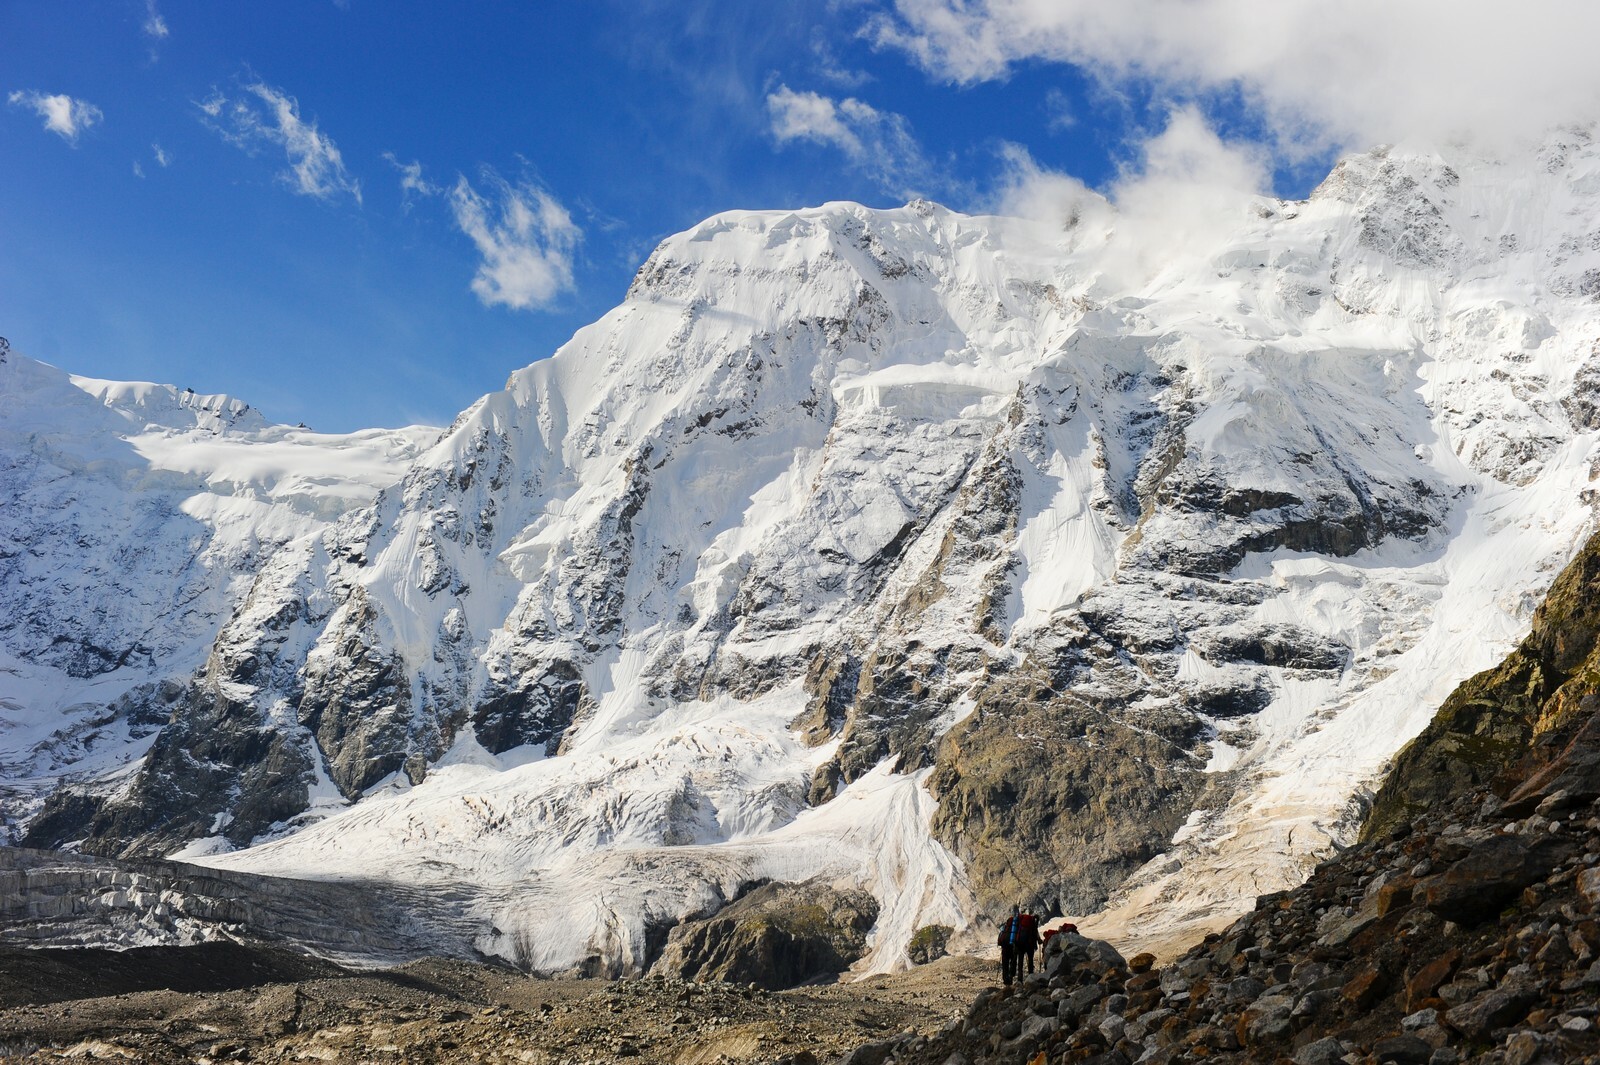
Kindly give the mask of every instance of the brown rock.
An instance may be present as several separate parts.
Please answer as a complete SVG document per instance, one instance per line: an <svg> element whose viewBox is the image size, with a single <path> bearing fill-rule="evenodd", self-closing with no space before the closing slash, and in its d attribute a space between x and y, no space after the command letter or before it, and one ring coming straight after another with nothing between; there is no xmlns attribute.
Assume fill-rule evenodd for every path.
<svg viewBox="0 0 1600 1065"><path fill-rule="evenodd" d="M1321 937L1317 941L1319 945L1327 947L1339 947L1347 944L1379 919L1377 899L1364 904L1352 915L1332 922Z"/></svg>
<svg viewBox="0 0 1600 1065"><path fill-rule="evenodd" d="M1451 949L1418 969L1406 982L1407 1002L1406 1009L1410 1012L1423 1008L1422 1002L1435 996L1436 991L1453 974L1460 962L1461 954L1458 949Z"/></svg>
<svg viewBox="0 0 1600 1065"><path fill-rule="evenodd" d="M1129 972L1136 974L1148 973L1153 967L1156 959L1153 954L1147 952L1135 955L1128 963Z"/></svg>
<svg viewBox="0 0 1600 1065"><path fill-rule="evenodd" d="M1291 996L1262 998L1242 1012L1235 1027L1235 1033L1241 1043L1252 1046L1274 1039L1285 1038L1291 1033L1291 1010L1294 1002Z"/></svg>
<svg viewBox="0 0 1600 1065"><path fill-rule="evenodd" d="M1554 813L1584 804L1600 796L1600 753L1587 747L1581 734L1559 757L1522 783L1507 800L1507 812L1512 816L1520 817L1547 804Z"/></svg>
<svg viewBox="0 0 1600 1065"><path fill-rule="evenodd" d="M1340 992L1341 998L1355 1010L1365 1010L1384 992L1386 982L1384 972L1376 963L1366 962L1358 969L1355 976L1345 983Z"/></svg>
<svg viewBox="0 0 1600 1065"><path fill-rule="evenodd" d="M1129 995L1127 1015L1135 1016L1153 1009L1159 1005L1161 1000L1161 993L1158 988L1152 988Z"/></svg>
<svg viewBox="0 0 1600 1065"><path fill-rule="evenodd" d="M1125 991L1131 995L1138 992L1144 991L1159 985L1160 973L1147 970L1134 970L1136 975L1131 976L1125 983Z"/></svg>
<svg viewBox="0 0 1600 1065"><path fill-rule="evenodd" d="M1418 1036L1407 1034L1380 1038L1372 1047L1373 1058L1380 1063L1394 1062L1398 1065L1425 1065L1429 1060L1434 1050L1433 1046Z"/></svg>
<svg viewBox="0 0 1600 1065"><path fill-rule="evenodd" d="M1560 971L1576 959L1564 936L1556 935L1550 938L1534 956L1534 962L1542 969L1548 972Z"/></svg>
<svg viewBox="0 0 1600 1065"><path fill-rule="evenodd" d="M1578 874L1576 885L1579 893L1589 904L1591 908L1600 905L1600 868L1587 868Z"/></svg>
<svg viewBox="0 0 1600 1065"><path fill-rule="evenodd" d="M1380 890L1377 897L1377 914L1382 917L1411 903L1416 881L1408 876L1401 876L1385 884Z"/></svg>
<svg viewBox="0 0 1600 1065"><path fill-rule="evenodd" d="M1509 1039L1505 1048L1504 1059L1506 1065L1530 1065L1541 1056L1542 1045L1537 1035L1530 1032L1519 1032Z"/></svg>

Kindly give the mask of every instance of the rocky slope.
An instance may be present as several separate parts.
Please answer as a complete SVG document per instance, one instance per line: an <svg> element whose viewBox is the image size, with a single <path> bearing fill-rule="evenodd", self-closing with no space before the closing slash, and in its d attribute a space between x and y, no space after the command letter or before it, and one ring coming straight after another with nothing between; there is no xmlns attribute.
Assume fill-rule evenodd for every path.
<svg viewBox="0 0 1600 1065"><path fill-rule="evenodd" d="M26 844L110 855L176 855L222 868L316 878L360 874L462 896L476 951L544 971L642 972L678 923L704 918L761 883L814 881L873 895L878 911L861 968L895 968L916 928L949 925L958 937L1011 899L1078 914L1109 907L1098 928L1183 937L1230 920L1240 899L1291 886L1354 827L1386 761L1459 681L1490 664L1524 632L1534 603L1592 521L1600 250L1600 148L1580 129L1557 133L1523 158L1485 159L1460 148L1380 150L1346 159L1308 201L1242 203L1225 236L1134 275L1113 208L1089 197L1066 228L956 215L930 204L723 215L662 243L617 309L482 400L365 505L325 508L200 581L207 607L149 658L121 655L142 628L110 598L54 599L46 558L72 559L81 520L38 542L34 514L82 482L28 431L0 440L12 461L0 582L13 623L0 637L28 688L7 703L7 763L27 767L7 804ZM70 615L102 619L93 692L63 726L61 700L33 694L72 669ZM183 496L125 535L176 559L222 526ZM139 593L166 604L184 581L155 566ZM48 372L13 355L0 372L30 380ZM164 462L190 452L175 429Z"/></svg>
<svg viewBox="0 0 1600 1065"><path fill-rule="evenodd" d="M1572 1062L1600 1060L1600 675L1591 668L1552 671L1552 663L1590 663L1600 651L1600 631L1589 620L1599 536L1559 576L1528 640L1499 667L1463 684L1437 720L1398 760L1360 843L1319 867L1302 887L1258 898L1254 911L1161 968L1148 953L1127 960L1105 943L1067 934L1052 939L1044 972L1010 993L981 993L966 1017L930 1041L891 1039L856 1052L855 1061L970 1063L1043 1061L1164 1062L1199 1058L1323 1065L1339 1062ZM1539 735L1530 745L1493 741L1518 729Z"/></svg>
<svg viewBox="0 0 1600 1065"><path fill-rule="evenodd" d="M1516 763L1530 745L1553 743L1552 734L1578 717L1593 718L1600 708L1600 541L1591 540L1565 569L1533 617L1532 632L1499 666L1471 678L1447 699L1432 722L1400 752L1363 828L1363 838L1376 838L1456 794L1464 784L1487 783Z"/></svg>
<svg viewBox="0 0 1600 1065"><path fill-rule="evenodd" d="M22 954L0 948L0 1060L53 1061L128 1060L159 1065L212 1061L522 1062L537 1065L624 1061L647 1065L786 1062L813 1065L866 1038L907 1031L933 1031L961 1011L987 973L965 958L890 978L773 993L742 986L649 979L620 982L533 979L512 970L430 959L382 972L355 972L260 948L215 945L205 948L139 948L116 959L136 965L97 969L95 952L81 949Z"/></svg>
<svg viewBox="0 0 1600 1065"><path fill-rule="evenodd" d="M1532 719L1548 723L1532 746L1463 764L1437 728L1406 750L1383 793L1421 773L1430 804L1413 819L1367 828L1363 842L1320 866L1302 887L1258 898L1253 912L1166 964L1069 932L1050 940L1041 972L1014 989L969 990L996 974L965 959L900 978L774 994L736 983L730 960L761 966L760 949L804 926L858 932L870 923L871 901L812 886L767 885L715 916L676 928L653 978L610 984L531 980L509 971L434 961L362 975L296 956L228 942L121 952L0 950L0 1052L44 1061L132 1055L142 1060L289 1060L360 1055L380 1060L765 1062L842 1065L1289 1060L1297 1065L1346 1063L1573 1062L1600 1059L1600 676L1572 670L1532 699L1525 685L1488 682L1528 674L1527 659L1553 646L1577 663L1600 652L1600 631L1584 621L1600 538L1595 537L1557 578L1528 640L1502 666L1464 684L1445 706L1473 699L1479 729ZM10 852L27 858L1 882L7 927L46 931L59 914L11 912L26 898L41 912L55 895L105 913L138 911L134 895L159 882L182 886L166 897L169 912L262 925L270 878L208 877L199 870L112 867L112 862ZM687 974L712 983L687 984L666 975L693 956L711 962ZM324 903L280 895L274 908L306 911ZM104 880L101 890L69 887L74 877ZM687 947L696 938L710 938L723 950Z"/></svg>

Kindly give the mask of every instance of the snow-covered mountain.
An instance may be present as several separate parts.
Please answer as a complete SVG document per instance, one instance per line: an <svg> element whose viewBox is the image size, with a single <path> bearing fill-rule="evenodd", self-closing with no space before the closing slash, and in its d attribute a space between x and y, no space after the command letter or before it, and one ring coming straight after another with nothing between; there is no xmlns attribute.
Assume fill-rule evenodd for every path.
<svg viewBox="0 0 1600 1065"><path fill-rule="evenodd" d="M894 967L917 926L969 923L1017 899L1147 938L1191 934L1292 883L1354 829L1370 783L1458 681L1495 661L1522 633L1545 585L1594 521L1600 435L1600 153L1590 131L1566 131L1526 158L1479 158L1463 150L1382 150L1345 159L1307 202L1254 201L1214 243L1129 278L1124 222L1106 202L1086 200L1062 228L912 205L720 215L660 245L619 307L471 408L425 452L421 430L323 438L262 425L218 398L72 379L13 355L0 369L0 580L7 801L27 843L113 854L171 854L218 867L306 877L385 879L467 893L480 949L539 969L639 970L674 922L712 911L756 881L825 877L868 887L881 906L866 968Z"/></svg>
<svg viewBox="0 0 1600 1065"><path fill-rule="evenodd" d="M369 506L440 433L423 427L332 435L268 424L256 410L233 398L160 385L101 381L66 374L12 352L0 357L0 809L13 837L59 780L121 772L146 753L189 677L204 664L221 626L243 606L259 570L282 551L308 551L339 515Z"/></svg>

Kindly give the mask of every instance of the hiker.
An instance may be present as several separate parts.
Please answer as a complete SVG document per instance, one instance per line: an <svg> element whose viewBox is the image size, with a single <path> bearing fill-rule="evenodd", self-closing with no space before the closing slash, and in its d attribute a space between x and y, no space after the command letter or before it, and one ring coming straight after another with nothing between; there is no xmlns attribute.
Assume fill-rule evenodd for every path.
<svg viewBox="0 0 1600 1065"><path fill-rule="evenodd" d="M1017 916L1022 925L1022 938L1019 943L1019 948L1026 961L1026 970L1028 975L1035 973L1035 962L1036 952L1042 942L1038 930L1038 921L1035 915L1030 912L1022 912ZM1020 958L1017 964L1017 974L1020 980L1022 966Z"/></svg>
<svg viewBox="0 0 1600 1065"><path fill-rule="evenodd" d="M1033 973L1033 956L1039 944L1036 919L1030 914L1024 914L1019 905L1014 905L1011 917L1002 924L998 938L1001 953L1003 982L1008 988L1015 977L1020 983L1022 959L1026 954L1029 974Z"/></svg>

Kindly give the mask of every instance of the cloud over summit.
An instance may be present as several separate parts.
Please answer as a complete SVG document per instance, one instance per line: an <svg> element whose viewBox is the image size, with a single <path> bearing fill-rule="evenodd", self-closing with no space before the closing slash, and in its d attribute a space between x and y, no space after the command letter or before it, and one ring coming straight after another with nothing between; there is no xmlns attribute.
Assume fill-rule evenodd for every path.
<svg viewBox="0 0 1600 1065"><path fill-rule="evenodd" d="M1237 93L1268 122L1281 147L1356 147L1412 137L1506 140L1564 123L1593 120L1600 109L1600 79L1594 77L1593 42L1600 37L1600 5L1582 0L1542 0L1536 4L1508 5L1480 0L1349 0L1334 5L1318 0L1127 0L895 0L893 14L881 13L869 22L868 32L880 45L901 50L936 77L963 84L1002 78L1019 62L1038 59L1072 63L1108 85L1137 80L1178 96Z"/></svg>
<svg viewBox="0 0 1600 1065"><path fill-rule="evenodd" d="M908 122L902 115L878 109L854 97L836 99L811 91L796 91L782 83L766 97L771 134L780 146L795 141L808 141L837 148L858 169L887 191L906 196L916 196L930 181L929 166Z"/></svg>

